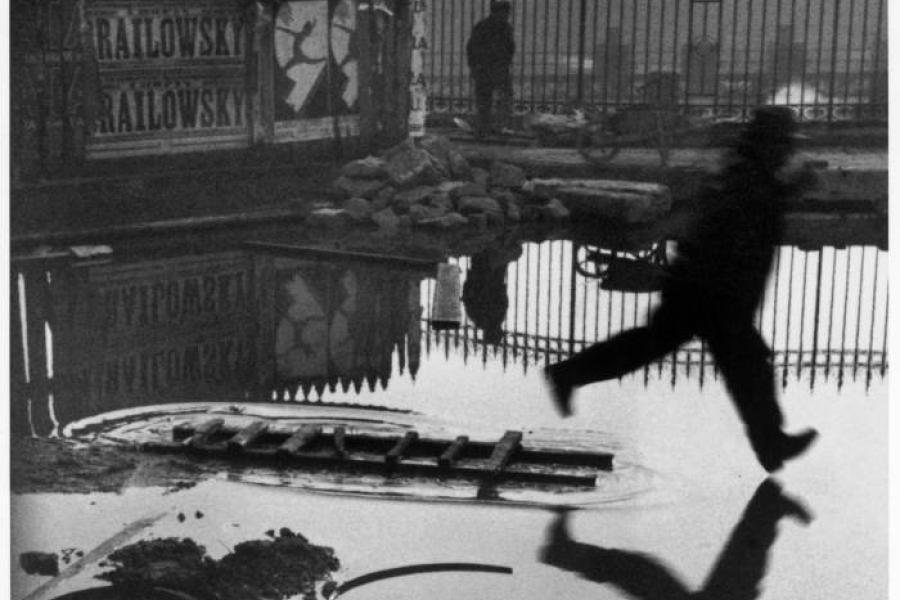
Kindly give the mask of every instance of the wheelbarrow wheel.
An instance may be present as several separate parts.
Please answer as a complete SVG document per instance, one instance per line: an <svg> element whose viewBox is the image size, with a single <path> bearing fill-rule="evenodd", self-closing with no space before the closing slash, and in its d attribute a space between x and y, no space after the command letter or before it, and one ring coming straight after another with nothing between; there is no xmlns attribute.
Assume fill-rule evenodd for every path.
<svg viewBox="0 0 900 600"><path fill-rule="evenodd" d="M593 246L582 245L578 244L575 249L575 269L578 274L584 277L598 279L602 278L605 274L610 260L615 256L614 252Z"/></svg>
<svg viewBox="0 0 900 600"><path fill-rule="evenodd" d="M621 149L616 135L608 131L605 123L589 123L579 129L576 138L577 150L584 159L595 164L605 164L609 162L618 154Z"/></svg>

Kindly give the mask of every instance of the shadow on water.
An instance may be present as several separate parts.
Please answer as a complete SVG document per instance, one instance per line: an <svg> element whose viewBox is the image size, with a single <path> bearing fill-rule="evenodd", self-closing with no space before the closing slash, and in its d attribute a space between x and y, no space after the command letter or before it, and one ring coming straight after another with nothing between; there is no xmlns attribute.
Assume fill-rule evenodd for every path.
<svg viewBox="0 0 900 600"><path fill-rule="evenodd" d="M497 362L506 370L557 360L646 319L658 297L653 290L616 289L579 271L579 244L558 240L483 248L473 256L450 259L460 264L464 280L462 304L468 314L457 331L428 330L435 274L417 257L365 261L337 260L322 254L284 254L237 249L147 258L132 256L101 260L13 261L11 288L11 413L14 432L56 436L66 424L93 415L126 408L181 402L254 402L324 400L330 395L369 395L390 407L390 399L375 392L387 390L392 377L415 379L425 364L437 364L458 353L465 361ZM884 251L872 247L818 248L810 252L786 245L780 251L758 318L759 328L775 350L774 361L784 385L805 375L810 386L857 376L883 377L886 370L887 277ZM648 380L652 376L703 380L717 375L702 343L692 342L633 376Z"/></svg>
<svg viewBox="0 0 900 600"><path fill-rule="evenodd" d="M700 590L690 590L662 561L651 555L575 541L570 537L567 525L571 508L560 508L547 533L546 545L541 549L540 560L561 570L573 572L595 583L612 585L641 600L661 599L730 600L751 599L759 596L760 585L766 573L769 553L776 539L778 522L785 517L791 517L807 526L813 517L801 502L784 494L779 484L771 479L765 479L756 490Z"/></svg>

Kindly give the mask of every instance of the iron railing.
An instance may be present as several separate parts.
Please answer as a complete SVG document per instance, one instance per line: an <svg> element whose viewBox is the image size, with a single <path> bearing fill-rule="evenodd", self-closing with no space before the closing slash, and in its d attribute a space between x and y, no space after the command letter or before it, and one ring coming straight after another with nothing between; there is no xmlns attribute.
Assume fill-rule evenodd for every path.
<svg viewBox="0 0 900 600"><path fill-rule="evenodd" d="M867 388L874 378L884 378L888 364L888 292L886 252L872 246L855 246L842 249L827 247L806 251L793 246L780 247L755 323L773 351L773 362L783 387L794 381L806 381L811 388L828 380L840 387L848 379L865 378ZM645 324L659 300L659 294L603 290L599 281L580 276L573 267L573 245L565 240L525 245L522 257L507 266L508 307L502 340L497 345L485 344L481 330L467 318L459 331L431 333L424 343L425 355L435 351L462 353L464 360L502 361L506 368L516 365L526 371L531 366L552 363L621 331ZM674 383L678 375L698 379L701 385L715 363L702 340L696 339L640 372L646 381L652 373L668 373ZM428 280L423 288L423 303L433 292L434 281ZM458 261L465 278L472 261L468 257Z"/></svg>
<svg viewBox="0 0 900 600"><path fill-rule="evenodd" d="M514 5L513 24L517 46L513 67L516 112L563 112L574 103L592 105L604 111L648 103L678 107L692 114L724 121L743 121L751 108L765 103L789 105L801 121L860 121L883 122L887 120L887 48L885 0L518 0ZM427 64L431 112L461 114L473 112L472 88L465 56L465 44L473 24L487 14L489 0L432 0L431 42Z"/></svg>

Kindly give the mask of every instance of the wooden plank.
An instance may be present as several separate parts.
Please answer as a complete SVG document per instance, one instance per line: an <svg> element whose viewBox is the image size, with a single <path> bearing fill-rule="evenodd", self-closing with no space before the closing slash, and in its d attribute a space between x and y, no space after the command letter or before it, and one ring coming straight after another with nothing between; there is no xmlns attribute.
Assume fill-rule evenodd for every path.
<svg viewBox="0 0 900 600"><path fill-rule="evenodd" d="M497 443L488 461L488 470L492 473L498 473L504 469L511 459L513 454L520 448L523 435L517 431L507 431Z"/></svg>
<svg viewBox="0 0 900 600"><path fill-rule="evenodd" d="M297 430L284 442L278 447L278 452L284 454L294 454L308 446L321 434L322 428L310 425L303 425Z"/></svg>
<svg viewBox="0 0 900 600"><path fill-rule="evenodd" d="M227 443L227 449L233 452L238 451L242 451L254 441L266 432L268 425L263 421L259 420L251 423L229 439Z"/></svg>
<svg viewBox="0 0 900 600"><path fill-rule="evenodd" d="M215 418L205 421L195 428L193 435L186 440L185 444L192 447L198 447L204 445L209 441L210 437L220 430L224 424L224 418Z"/></svg>
<svg viewBox="0 0 900 600"><path fill-rule="evenodd" d="M243 243L246 248L253 250L263 251L290 256L295 256L317 260L325 260L329 261L342 260L357 262L361 261L379 263L394 264L415 269L419 269L431 276L440 261L436 260L418 258L413 256L346 250L272 242L250 240Z"/></svg>
<svg viewBox="0 0 900 600"><path fill-rule="evenodd" d="M447 467L453 464L461 454L469 440L468 436L458 436L444 452L440 456L438 459L438 465L442 467Z"/></svg>
<svg viewBox="0 0 900 600"><path fill-rule="evenodd" d="M343 459L347 457L348 453L346 449L346 429L342 425L334 428L333 438L334 442L334 447L339 458Z"/></svg>
<svg viewBox="0 0 900 600"><path fill-rule="evenodd" d="M402 458L409 448L418 438L418 433L414 431L409 431L385 454L385 462L389 464L396 464Z"/></svg>

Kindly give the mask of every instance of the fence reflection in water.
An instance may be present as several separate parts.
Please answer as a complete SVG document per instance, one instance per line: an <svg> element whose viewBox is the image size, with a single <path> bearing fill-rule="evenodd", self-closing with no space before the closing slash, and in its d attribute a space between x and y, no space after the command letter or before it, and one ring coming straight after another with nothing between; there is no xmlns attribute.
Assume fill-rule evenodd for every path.
<svg viewBox="0 0 900 600"><path fill-rule="evenodd" d="M659 295L604 290L598 280L579 275L573 262L574 244L562 240L507 249L488 265L478 285L501 297L502 310L481 306L496 326L488 344L468 313L460 330L445 332L428 331L434 280L399 266L377 272L346 266L322 280L328 307L331 357L326 361L315 352L287 353L281 358L297 357L275 369L276 353L285 341L276 339L276 291L286 284L252 254L226 252L203 257L178 257L71 271L64 265L13 265L10 289L10 410L13 432L52 434L74 419L129 407L198 400L246 401L323 399L326 394L374 392L377 384L385 390L393 372L415 379L420 359L441 361L440 354L461 353L465 361L496 361L525 369L574 353L585 346L647 321ZM782 246L758 316L758 325L772 348L782 384L842 385L847 378L882 379L887 371L888 286L886 252L871 245L840 249L829 247L808 251ZM714 364L702 342L694 341L635 375L644 378L700 381L715 375ZM360 295L351 305L360 308L349 320L336 306L348 306L333 281L349 282L352 274L366 285L344 286ZM457 259L466 279L474 260ZM366 360L346 360L349 349ZM505 274L506 285L487 280ZM308 264L298 273L319 272Z"/></svg>
<svg viewBox="0 0 900 600"><path fill-rule="evenodd" d="M867 388L873 377L884 377L887 367L888 288L886 251L870 246L856 246L843 249L828 247L807 251L784 245L776 255L776 261L757 316L757 325L774 353L773 359L783 386L805 380L811 387L826 380L841 386L847 378L865 377ZM429 332L425 352L461 352L466 360L501 360L506 368L519 364L523 370L556 361L623 330L645 324L659 298L659 294L601 290L600 281L583 277L574 270L572 242L562 241L526 245L522 257L507 267L508 310L501 342L496 345L485 344L481 332L468 318L459 330L451 332ZM666 358L636 373L646 380L666 374L674 385L679 378L696 379L702 387L709 375L716 376L714 363L702 340L694 340ZM471 260L463 257L458 261L465 278ZM423 288L423 303L434 286L430 281Z"/></svg>

